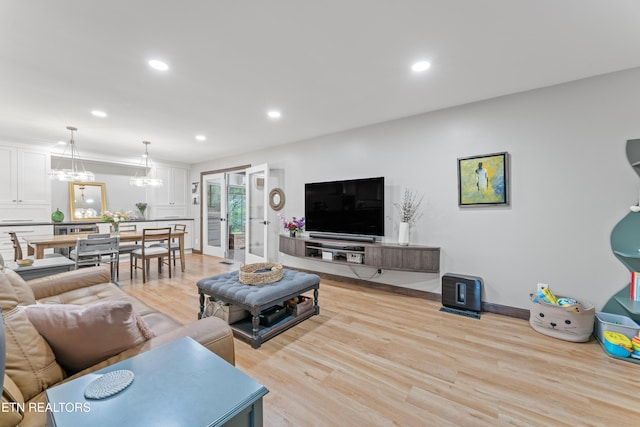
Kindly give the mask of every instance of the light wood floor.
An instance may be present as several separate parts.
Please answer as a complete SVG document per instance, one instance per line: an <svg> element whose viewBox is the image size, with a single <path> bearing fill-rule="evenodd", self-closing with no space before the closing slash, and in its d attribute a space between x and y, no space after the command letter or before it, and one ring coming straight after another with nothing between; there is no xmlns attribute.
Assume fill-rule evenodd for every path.
<svg viewBox="0 0 640 427"><path fill-rule="evenodd" d="M506 425L551 426L640 426L640 365L610 358L593 339L587 343L571 343L541 335L530 328L528 321L487 313L479 320L439 312L440 303L323 280L320 289L320 313L265 343L256 351L247 343L236 340L236 366L271 390L264 399L265 426L483 426ZM201 278L237 269L238 265L224 265L219 258L187 254L187 272L178 272L173 279L159 278L153 267L150 281L143 286L140 272L132 282L126 272L120 276L124 290L185 323L196 321L199 304L195 283Z"/></svg>

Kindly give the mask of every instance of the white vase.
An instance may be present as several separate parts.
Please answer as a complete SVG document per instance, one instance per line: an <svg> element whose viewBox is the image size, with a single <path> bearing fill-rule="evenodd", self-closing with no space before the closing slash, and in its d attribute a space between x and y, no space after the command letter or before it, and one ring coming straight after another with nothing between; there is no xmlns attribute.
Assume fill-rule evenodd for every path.
<svg viewBox="0 0 640 427"><path fill-rule="evenodd" d="M405 222L401 222L399 226L399 232L398 241L399 245L401 245L405 246L409 244L409 235L410 227L409 223Z"/></svg>

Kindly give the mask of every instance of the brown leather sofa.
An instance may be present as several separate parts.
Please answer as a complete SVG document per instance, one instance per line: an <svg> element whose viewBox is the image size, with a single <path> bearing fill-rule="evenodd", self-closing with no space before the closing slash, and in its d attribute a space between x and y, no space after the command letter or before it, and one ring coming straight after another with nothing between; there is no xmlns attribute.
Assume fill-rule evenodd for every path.
<svg viewBox="0 0 640 427"><path fill-rule="evenodd" d="M65 382L165 344L182 337L189 336L230 363L234 364L234 344L232 332L227 323L217 317L208 317L183 326L167 315L148 306L111 283L109 269L102 267L92 267L50 276L26 282L11 270L0 268L0 302L5 323L7 347L7 360L0 414L0 426L41 427L46 425L46 401L45 390L57 384ZM19 307L41 303L50 303L84 305L106 301L125 301L131 303L136 313L140 315L156 336L140 344L70 376L55 362L55 355L47 345L42 345L41 337ZM34 360L41 368L34 368ZM16 342L20 348L16 351Z"/></svg>

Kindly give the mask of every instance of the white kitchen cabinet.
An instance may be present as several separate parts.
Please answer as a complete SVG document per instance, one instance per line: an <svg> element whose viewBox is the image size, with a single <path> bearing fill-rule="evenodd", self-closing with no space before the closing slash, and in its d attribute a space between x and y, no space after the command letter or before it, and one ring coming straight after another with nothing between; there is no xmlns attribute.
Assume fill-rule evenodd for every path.
<svg viewBox="0 0 640 427"><path fill-rule="evenodd" d="M187 203L188 197L187 190L188 172L186 169L170 167L159 166L155 168L157 177L163 180L163 186L155 188L154 206L155 212L154 217L159 218L184 217L187 213Z"/></svg>
<svg viewBox="0 0 640 427"><path fill-rule="evenodd" d="M45 152L32 149L7 146L0 146L0 198L0 221L8 222L19 221L45 221L50 219L51 211L51 184L49 179L50 165L50 154Z"/></svg>

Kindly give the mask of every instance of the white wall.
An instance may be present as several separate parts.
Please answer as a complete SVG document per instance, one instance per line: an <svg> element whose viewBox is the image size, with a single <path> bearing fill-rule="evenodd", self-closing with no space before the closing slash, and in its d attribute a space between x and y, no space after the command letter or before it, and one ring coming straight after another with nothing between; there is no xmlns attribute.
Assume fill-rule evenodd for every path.
<svg viewBox="0 0 640 427"><path fill-rule="evenodd" d="M547 283L556 294L591 301L599 308L628 281L628 271L612 256L609 239L612 228L638 200L638 178L629 166L625 154L626 140L640 137L638 106L640 99L640 68L388 122L192 166L192 181L198 181L200 172L250 163L266 163L282 171L287 201L283 212L290 217L304 214L303 190L306 182L385 175L388 220L386 240L396 240L398 215L392 206L406 186L425 194L424 217L411 234L411 243L441 247L441 275L448 272L481 276L485 281L483 301L528 309L528 294L534 291L538 282ZM457 204L456 158L508 151L511 161L511 202L509 207L460 208ZM394 272L385 272L379 281L434 292L440 292L440 275ZM349 268L280 255L280 263L354 277ZM372 272L362 267L361 276L367 276ZM273 233L281 232L275 223ZM286 126L286 119L276 125Z"/></svg>

